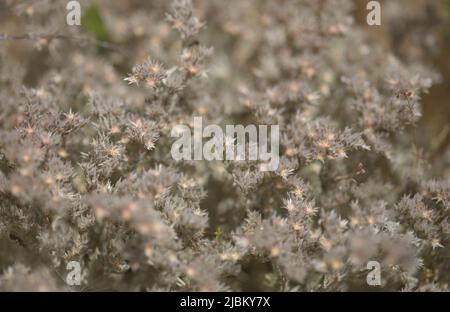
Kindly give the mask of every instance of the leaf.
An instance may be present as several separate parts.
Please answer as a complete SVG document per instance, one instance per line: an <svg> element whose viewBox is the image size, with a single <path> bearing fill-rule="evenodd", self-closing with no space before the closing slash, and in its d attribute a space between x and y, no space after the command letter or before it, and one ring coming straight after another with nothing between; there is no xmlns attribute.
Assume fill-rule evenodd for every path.
<svg viewBox="0 0 450 312"><path fill-rule="evenodd" d="M443 0L443 4L445 8L447 14L447 18L450 19L450 0Z"/></svg>
<svg viewBox="0 0 450 312"><path fill-rule="evenodd" d="M109 35L100 13L100 8L96 5L91 5L86 11L85 15L82 18L82 25L86 30L94 35L97 40L104 41L108 41Z"/></svg>

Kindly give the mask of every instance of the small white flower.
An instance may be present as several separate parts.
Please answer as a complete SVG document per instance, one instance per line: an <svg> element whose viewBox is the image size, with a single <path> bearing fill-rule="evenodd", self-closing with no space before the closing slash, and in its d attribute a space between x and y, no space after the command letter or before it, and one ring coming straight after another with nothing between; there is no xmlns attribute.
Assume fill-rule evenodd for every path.
<svg viewBox="0 0 450 312"><path fill-rule="evenodd" d="M132 75L123 79L125 80L123 81L128 81L129 86L130 85L134 84L139 85L139 81L136 76Z"/></svg>

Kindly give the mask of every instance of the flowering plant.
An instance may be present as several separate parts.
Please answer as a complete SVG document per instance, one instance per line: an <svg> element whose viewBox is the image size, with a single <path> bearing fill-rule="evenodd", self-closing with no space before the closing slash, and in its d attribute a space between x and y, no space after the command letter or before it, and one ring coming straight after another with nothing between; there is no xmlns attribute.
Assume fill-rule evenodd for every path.
<svg viewBox="0 0 450 312"><path fill-rule="evenodd" d="M415 143L414 127L421 117L421 98L440 77L417 59L400 58L376 43L363 28L352 20L352 1L332 0L232 1L212 0L187 1L137 1L80 0L82 26L66 25L65 1L40 0L26 1L5 0L0 6L9 23L10 34L0 34L0 251L0 290L225 291L229 290L318 291L372 290L367 283L368 263L374 260L381 265L379 289L393 291L448 290L449 275L450 149L431 159ZM205 124L279 125L279 163L275 171L262 170L260 160L176 160L171 157L172 129L180 124L190 128L195 117L202 117ZM78 282L67 285L67 263L79 263Z"/></svg>

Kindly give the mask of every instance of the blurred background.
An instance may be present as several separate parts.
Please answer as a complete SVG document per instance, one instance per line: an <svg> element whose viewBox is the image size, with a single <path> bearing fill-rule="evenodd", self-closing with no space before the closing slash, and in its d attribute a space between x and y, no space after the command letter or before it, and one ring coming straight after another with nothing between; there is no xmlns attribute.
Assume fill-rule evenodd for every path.
<svg viewBox="0 0 450 312"><path fill-rule="evenodd" d="M367 11L366 6L368 1L362 0L354 0L355 6L355 20L360 26L365 28L375 40L389 49L399 58L411 62L419 62L429 66L440 74L441 82L433 86L428 94L423 96L423 115L416 133L420 138L417 143L424 148L432 159L438 157L449 157L450 137L450 0L380 0L382 11L382 26L368 26L366 22Z"/></svg>

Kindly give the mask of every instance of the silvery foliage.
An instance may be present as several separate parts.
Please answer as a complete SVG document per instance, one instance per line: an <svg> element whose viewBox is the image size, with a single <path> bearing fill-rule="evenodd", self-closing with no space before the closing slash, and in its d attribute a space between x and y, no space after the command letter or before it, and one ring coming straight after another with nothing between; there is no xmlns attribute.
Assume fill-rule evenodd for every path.
<svg viewBox="0 0 450 312"><path fill-rule="evenodd" d="M413 127L421 117L421 96L436 80L436 75L424 66L398 59L367 36L351 19L351 1L335 0L230 1L214 0L195 0L196 10L190 0L129 2L96 0L109 36L108 43L95 39L83 27L66 25L66 2L45 0L21 2L9 0L3 4L6 10L25 25L16 37L1 36L0 50L0 290L78 290L185 291L252 290L307 291L359 290L375 287L386 290L448 290L448 273L450 185L448 167L436 175L430 167L446 163L438 158L430 159L413 146ZM277 171L261 172L260 161L174 161L170 155L172 127L192 122L194 116L202 116L205 124L280 125L280 163ZM380 263L380 286L368 286L366 280L370 260ZM68 262L80 263L77 282L67 286ZM92 5L91 0L79 1L83 12Z"/></svg>

